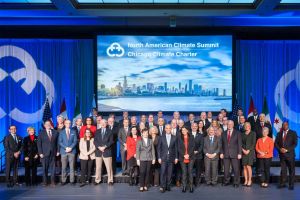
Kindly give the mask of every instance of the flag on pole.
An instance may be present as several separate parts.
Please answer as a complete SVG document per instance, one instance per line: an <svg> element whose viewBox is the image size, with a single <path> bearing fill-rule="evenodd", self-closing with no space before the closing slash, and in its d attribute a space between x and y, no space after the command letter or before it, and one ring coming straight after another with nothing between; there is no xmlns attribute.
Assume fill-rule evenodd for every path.
<svg viewBox="0 0 300 200"><path fill-rule="evenodd" d="M54 127L52 119L52 115L50 106L49 101L47 96L46 101L44 107L43 118L42 116L43 123L48 120L50 121L52 128Z"/></svg>
<svg viewBox="0 0 300 200"><path fill-rule="evenodd" d="M93 116L92 109L97 107L96 104L96 96L97 95L93 94L92 104L92 108L89 116Z"/></svg>
<svg viewBox="0 0 300 200"><path fill-rule="evenodd" d="M268 121L272 126L271 121L271 120L268 106L266 96L264 96L264 103L263 104L262 113L266 114L265 115L265 120Z"/></svg>
<svg viewBox="0 0 300 200"><path fill-rule="evenodd" d="M253 112L255 107L254 104L252 96L251 95L250 102L250 103L248 111L248 116L246 117L250 118L248 117L253 116Z"/></svg>
<svg viewBox="0 0 300 200"><path fill-rule="evenodd" d="M237 93L235 96L235 98L232 114L232 118L233 120L237 118L237 113L239 109L241 109L243 108L239 105L237 97Z"/></svg>
<svg viewBox="0 0 300 200"><path fill-rule="evenodd" d="M61 115L65 118L63 119L68 119L67 110L66 105L65 98L64 98L60 108L60 115Z"/></svg>
<svg viewBox="0 0 300 200"><path fill-rule="evenodd" d="M75 126L75 124L76 120L81 118L82 120L82 115L80 111L80 104L79 99L76 95L76 101L74 115L73 122L73 126Z"/></svg>
<svg viewBox="0 0 300 200"><path fill-rule="evenodd" d="M281 131L283 121L283 117L281 109L280 99L278 95L278 101L276 107L276 111L274 119L273 128L273 133L276 138L277 133Z"/></svg>

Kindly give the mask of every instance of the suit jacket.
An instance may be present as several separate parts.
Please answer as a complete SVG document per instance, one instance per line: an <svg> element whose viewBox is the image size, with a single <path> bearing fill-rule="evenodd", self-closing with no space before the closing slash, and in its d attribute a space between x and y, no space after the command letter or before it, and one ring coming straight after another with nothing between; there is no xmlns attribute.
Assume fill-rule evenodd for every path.
<svg viewBox="0 0 300 200"><path fill-rule="evenodd" d="M124 144L126 144L126 140L129 135L130 129L128 126L128 130L127 134L126 131L124 127L121 127L118 132L118 139L120 144L120 148L123 150L124 148Z"/></svg>
<svg viewBox="0 0 300 200"><path fill-rule="evenodd" d="M23 150L24 158L27 157L28 157L30 161L33 160L36 155L38 155L37 138L37 136L34 136L34 140L32 141L31 142L30 136L28 136L24 138L23 143Z"/></svg>
<svg viewBox="0 0 300 200"><path fill-rule="evenodd" d="M190 131L191 129L191 125L192 125L190 121L186 121L185 124L185 126L189 128ZM195 119L194 121L196 123L197 123Z"/></svg>
<svg viewBox="0 0 300 200"><path fill-rule="evenodd" d="M186 154L186 150L184 142L184 140L181 135L177 140L178 144L178 160L181 162L185 161L184 160L184 155ZM193 136L189 136L188 139L188 144L187 153L189 156L189 160L194 160L195 143L194 137Z"/></svg>
<svg viewBox="0 0 300 200"><path fill-rule="evenodd" d="M77 136L78 140L80 139L80 130L78 130L77 126L74 126L70 129L74 130Z"/></svg>
<svg viewBox="0 0 300 200"><path fill-rule="evenodd" d="M222 142L220 137L218 137L214 136L213 143L212 145L211 143L209 135L208 137L207 135L204 139L204 143L203 152L205 156L208 152L208 154L212 154L216 153L217 154L216 157L212 158L214 159L212 160L219 159L219 155L221 151L222 147Z"/></svg>
<svg viewBox="0 0 300 200"><path fill-rule="evenodd" d="M63 155L67 154L66 151L66 147L68 147L72 148L71 154L76 154L76 148L75 148L77 144L77 135L75 131L71 129L70 128L70 133L69 140L68 140L66 132L66 128L59 133L58 141L59 147L59 151L61 155Z"/></svg>
<svg viewBox="0 0 300 200"><path fill-rule="evenodd" d="M149 129L150 129L150 127L149 122L146 122L145 126ZM157 124L153 122L153 126L151 127L156 126L157 126Z"/></svg>
<svg viewBox="0 0 300 200"><path fill-rule="evenodd" d="M164 136L160 136L160 140L159 138L157 149L158 153L158 159L160 159L163 161L167 161L168 153L169 151L169 160L171 161L175 161L175 159L178 159L178 152L177 137L172 135L171 136L170 144L169 147L167 142L166 135L166 134L162 135Z"/></svg>
<svg viewBox="0 0 300 200"><path fill-rule="evenodd" d="M6 157L11 158L15 157L14 156L14 152L15 153L19 151L22 151L23 146L22 141L22 137L21 137L17 135L16 136L18 142L16 144L16 142L11 134L10 134L6 136L4 140L4 144Z"/></svg>
<svg viewBox="0 0 300 200"><path fill-rule="evenodd" d="M156 159L155 154L155 150L154 145L151 139L149 137L147 140L147 145L145 142L143 138L137 142L136 149L136 160L147 161L151 161Z"/></svg>
<svg viewBox="0 0 300 200"><path fill-rule="evenodd" d="M164 133L165 135L165 126L163 124L163 128L161 133L160 127L161 126L157 125L156 126L158 130L159 136L163 135Z"/></svg>
<svg viewBox="0 0 300 200"><path fill-rule="evenodd" d="M198 133L197 133L195 137L194 139L195 145L195 150L193 151L198 151L197 155L196 153L195 155L195 159L203 159L203 152L204 142L204 138L202 134ZM190 135L193 137L194 137L192 134Z"/></svg>
<svg viewBox="0 0 300 200"><path fill-rule="evenodd" d="M235 129L241 132L244 132L244 123L243 125L239 124L235 126Z"/></svg>
<svg viewBox="0 0 300 200"><path fill-rule="evenodd" d="M124 126L123 121L124 123L124 119L121 119L118 124L119 126L119 128L123 128ZM128 118L129 122L129 128L130 126L131 122L130 124L130 118Z"/></svg>
<svg viewBox="0 0 300 200"><path fill-rule="evenodd" d="M277 135L275 141L275 146L279 153L280 158L294 158L295 156L295 149L297 145L298 141L298 137L296 132L292 130L289 130L286 136L286 138L284 142L283 139L283 131L280 131ZM284 148L288 150L288 152L284 153L282 153L280 152L280 148Z"/></svg>
<svg viewBox="0 0 300 200"><path fill-rule="evenodd" d="M90 156L90 159L93 160L95 159L95 152L96 148L94 144L94 138L91 138L90 141L90 148L88 152L87 147L87 141L84 140L84 138L81 138L79 144L80 153L79 154L79 159L84 160L88 160L88 156Z"/></svg>
<svg viewBox="0 0 300 200"><path fill-rule="evenodd" d="M204 128L205 131L209 128L210 124L211 124L208 119L205 119L205 123L203 128ZM200 121L204 121L200 119L197 123L199 124Z"/></svg>
<svg viewBox="0 0 300 200"><path fill-rule="evenodd" d="M110 129L113 136L113 140L115 144L116 143L118 138L119 127L118 124L114 123L113 127L111 129L109 125L106 127Z"/></svg>
<svg viewBox="0 0 300 200"><path fill-rule="evenodd" d="M263 132L262 128L263 129L259 121L256 125L255 129L254 130L256 133L256 137L257 139L262 138L262 130ZM265 122L264 125L265 128L266 126L269 130L269 132L268 136L271 138L273 138L272 129L272 127L270 123L269 122Z"/></svg>
<svg viewBox="0 0 300 200"><path fill-rule="evenodd" d="M108 127L105 129L105 133L103 139L101 134L102 128L97 130L95 134L94 142L95 148L96 146L96 152L95 150L96 157L102 157L102 156L106 158L108 157L112 157L112 150L113 138L113 134L112 134L110 129ZM103 153L97 148L102 146L106 146L106 148Z"/></svg>
<svg viewBox="0 0 300 200"><path fill-rule="evenodd" d="M233 129L230 140L230 141L228 144L227 137L227 131L223 133L221 137L222 139L222 146L221 153L224 154L224 158L237 158L239 153L241 156L242 154L242 140L241 133L238 131L234 129Z"/></svg>
<svg viewBox="0 0 300 200"><path fill-rule="evenodd" d="M258 115L255 122L255 120L254 116L250 116L247 120L251 125L252 130L254 130L257 125L258 127L259 123L259 117Z"/></svg>
<svg viewBox="0 0 300 200"><path fill-rule="evenodd" d="M56 130L52 129L51 130L52 136L50 141L47 133L45 129L44 129L42 130L41 130L38 136L38 141L37 146L38 144L38 150L39 154L43 154L45 156L50 156L50 154L55 157L57 153L58 149L58 133Z"/></svg>

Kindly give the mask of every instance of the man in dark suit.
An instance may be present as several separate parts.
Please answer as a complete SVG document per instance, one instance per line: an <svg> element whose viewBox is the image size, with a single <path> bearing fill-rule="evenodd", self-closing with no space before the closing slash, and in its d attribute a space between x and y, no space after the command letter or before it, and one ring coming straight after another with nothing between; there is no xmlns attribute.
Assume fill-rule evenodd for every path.
<svg viewBox="0 0 300 200"><path fill-rule="evenodd" d="M153 114L149 114L148 119L148 120L145 125L148 129L149 129L153 127L158 125L154 122L154 118Z"/></svg>
<svg viewBox="0 0 300 200"><path fill-rule="evenodd" d="M77 141L77 135L75 131L70 128L71 126L71 121L66 119L64 123L65 129L61 130L59 134L58 141L59 147L59 151L61 155L62 168L61 179L61 184L64 185L66 184L67 176L67 166L69 163L70 173L70 182L73 186L75 183L75 175L74 166L76 150Z"/></svg>
<svg viewBox="0 0 300 200"><path fill-rule="evenodd" d="M56 130L52 129L51 128L51 123L48 119L48 121L45 121L44 125L45 129L41 131L40 132L38 136L38 144L37 142L39 155L40 156L43 168L43 186L46 186L47 184L48 171L50 170L51 176L51 186L55 186L55 160L56 156L59 156L58 147L58 134Z"/></svg>
<svg viewBox="0 0 300 200"><path fill-rule="evenodd" d="M246 121L245 117L243 115L239 117L239 124L235 126L235 129L241 132L244 132L244 124Z"/></svg>
<svg viewBox="0 0 300 200"><path fill-rule="evenodd" d="M107 122L104 118L101 121L101 128L96 131L95 135L94 142L96 149L95 153L96 157L96 170L95 181L95 185L97 185L101 183L102 177L102 168L103 160L105 165L108 177L108 185L113 185L113 178L112 159L112 155L113 135L110 130L107 126Z"/></svg>
<svg viewBox="0 0 300 200"><path fill-rule="evenodd" d="M119 128L123 127L124 123L125 118L126 119L129 120L129 125L130 127L130 122L129 113L127 111L123 111L123 117L119 122Z"/></svg>
<svg viewBox="0 0 300 200"><path fill-rule="evenodd" d="M18 167L21 153L22 149L22 138L16 134L17 129L15 125L11 125L9 128L9 132L10 134L5 137L4 142L6 163L6 177L7 187L13 187L14 185L18 185ZM13 179L12 181L10 175L13 168Z"/></svg>
<svg viewBox="0 0 300 200"><path fill-rule="evenodd" d="M115 123L114 117L109 117L107 121L108 123L108 128L110 129L111 133L113 136L112 154L112 162L113 172L115 175L116 171L116 166L117 150L117 144L119 128L118 124Z"/></svg>
<svg viewBox="0 0 300 200"><path fill-rule="evenodd" d="M120 145L120 151L122 163L122 175L126 175L124 174L128 173L127 170L126 153L127 151L126 140L129 135L130 131L129 125L129 121L128 119L124 119L123 121L123 125L121 127L118 132L118 138Z"/></svg>
<svg viewBox="0 0 300 200"><path fill-rule="evenodd" d="M240 160L242 157L242 142L241 133L233 128L235 123L231 120L229 120L228 123L228 128L227 132L223 132L222 137L221 135L222 141L222 146L220 158L225 160L224 161L224 181L223 186L225 186L229 185L230 179L231 178L230 173L230 166L231 164L234 174L234 182L233 186L235 187L239 187L240 179Z"/></svg>
<svg viewBox="0 0 300 200"><path fill-rule="evenodd" d="M217 184L218 176L218 166L219 156L221 149L222 145L221 138L215 136L215 132L213 127L211 127L206 131L208 131L208 135L204 138L204 143L203 152L205 156L204 160L205 166L205 178L207 185L210 185L214 186Z"/></svg>
<svg viewBox="0 0 300 200"><path fill-rule="evenodd" d="M237 116L233 119L234 123L234 126L237 126L240 122L240 116L243 116L243 110L242 109L238 109L237 112Z"/></svg>
<svg viewBox="0 0 300 200"><path fill-rule="evenodd" d="M196 170L195 185L197 186L201 181L201 173L203 169L203 142L204 140L203 135L198 132L197 133L198 128L198 124L195 122L191 124L192 131L191 131L193 138L194 136L195 148L194 154L195 158L195 166Z"/></svg>
<svg viewBox="0 0 300 200"><path fill-rule="evenodd" d="M74 131L75 131L77 138L78 142L80 139L80 131L83 124L82 119L83 118L77 118L74 125L71 129ZM76 152L75 156L74 169L77 170L75 169L80 169L80 162L77 162L80 160L76 158L78 158L79 150L79 141L76 146Z"/></svg>
<svg viewBox="0 0 300 200"><path fill-rule="evenodd" d="M160 139L159 140L157 149L158 155L158 161L161 165L161 170L160 181L161 185L160 190L162 193L166 191L164 190L170 191L170 187L173 168L173 164L177 164L178 160L178 155L177 138L171 134L171 126L172 125L168 124L165 126L165 130L166 134L162 135Z"/></svg>
<svg viewBox="0 0 300 200"><path fill-rule="evenodd" d="M193 113L190 113L188 117L188 121L185 122L185 126L189 128L190 131L192 127L192 125L195 121L195 117Z"/></svg>
<svg viewBox="0 0 300 200"><path fill-rule="evenodd" d="M207 118L206 112L201 112L200 116L200 120L198 121L203 121L204 127L203 126L204 129L202 130L206 131L210 125L211 124Z"/></svg>
<svg viewBox="0 0 300 200"><path fill-rule="evenodd" d="M289 125L288 122L284 122L283 125L282 129L277 135L275 142L275 146L279 153L281 169L280 183L279 188L281 188L285 187L285 185L287 177L287 167L289 171L289 190L293 190L294 188L295 172L295 149L297 145L298 141L298 137L296 132L292 130L289 129Z"/></svg>
<svg viewBox="0 0 300 200"><path fill-rule="evenodd" d="M254 108L253 113L253 115L248 118L247 120L250 124L253 131L258 124L259 126L259 118L258 113L256 108Z"/></svg>
<svg viewBox="0 0 300 200"><path fill-rule="evenodd" d="M158 129L159 136L163 135L164 134L165 134L164 119L163 118L159 118L158 121L157 129Z"/></svg>
<svg viewBox="0 0 300 200"><path fill-rule="evenodd" d="M272 127L270 123L271 122L266 121L265 118L265 114L263 113L262 112L259 116L259 123L257 123L255 129L254 129L256 133L257 136L256 139L262 138L263 134L262 136L263 128L266 127L269 129L269 133L268 135L271 139L273 136L272 131Z"/></svg>

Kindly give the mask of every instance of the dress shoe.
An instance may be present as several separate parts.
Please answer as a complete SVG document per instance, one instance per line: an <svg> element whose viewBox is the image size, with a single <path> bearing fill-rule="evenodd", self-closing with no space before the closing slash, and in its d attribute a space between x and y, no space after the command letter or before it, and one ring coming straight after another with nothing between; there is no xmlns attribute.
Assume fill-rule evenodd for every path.
<svg viewBox="0 0 300 200"><path fill-rule="evenodd" d="M84 187L86 184L87 183L82 183L81 182L80 187Z"/></svg>
<svg viewBox="0 0 300 200"><path fill-rule="evenodd" d="M7 185L7 188L11 188L12 186L11 182L10 184L9 182Z"/></svg>
<svg viewBox="0 0 300 200"><path fill-rule="evenodd" d="M280 184L278 187L279 189L284 188L287 186L284 184Z"/></svg>
<svg viewBox="0 0 300 200"><path fill-rule="evenodd" d="M213 187L217 186L217 183L212 183L211 186Z"/></svg>
<svg viewBox="0 0 300 200"><path fill-rule="evenodd" d="M165 188L161 187L160 190L161 193L164 193L165 192Z"/></svg>
<svg viewBox="0 0 300 200"><path fill-rule="evenodd" d="M194 192L193 187L194 186L190 186L190 193L193 193Z"/></svg>
<svg viewBox="0 0 300 200"><path fill-rule="evenodd" d="M113 182L109 182L108 184L109 186L113 186Z"/></svg>
<svg viewBox="0 0 300 200"><path fill-rule="evenodd" d="M148 188L146 187L144 187L144 191L148 191Z"/></svg>
<svg viewBox="0 0 300 200"><path fill-rule="evenodd" d="M234 188L238 188L239 186L239 184L234 184L233 186Z"/></svg>
<svg viewBox="0 0 300 200"><path fill-rule="evenodd" d="M166 189L167 191L171 191L171 190L170 186L167 186Z"/></svg>
<svg viewBox="0 0 300 200"><path fill-rule="evenodd" d="M94 182L94 184L95 186L100 184L101 183Z"/></svg>
<svg viewBox="0 0 300 200"><path fill-rule="evenodd" d="M66 185L66 182L61 182L62 187L63 186Z"/></svg>
<svg viewBox="0 0 300 200"><path fill-rule="evenodd" d="M186 191L186 187L183 187L182 190L183 193L187 192Z"/></svg>
<svg viewBox="0 0 300 200"><path fill-rule="evenodd" d="M290 190L294 190L294 186L292 185L291 185L287 188Z"/></svg>
<svg viewBox="0 0 300 200"><path fill-rule="evenodd" d="M55 183L51 183L50 186L51 187L55 187L56 186Z"/></svg>
<svg viewBox="0 0 300 200"><path fill-rule="evenodd" d="M222 183L222 186L228 186L230 184L228 183Z"/></svg>
<svg viewBox="0 0 300 200"><path fill-rule="evenodd" d="M144 191L144 188L142 187L140 187L139 191L142 192Z"/></svg>
<svg viewBox="0 0 300 200"><path fill-rule="evenodd" d="M69 183L72 185L70 186L75 186L77 184L74 182Z"/></svg>

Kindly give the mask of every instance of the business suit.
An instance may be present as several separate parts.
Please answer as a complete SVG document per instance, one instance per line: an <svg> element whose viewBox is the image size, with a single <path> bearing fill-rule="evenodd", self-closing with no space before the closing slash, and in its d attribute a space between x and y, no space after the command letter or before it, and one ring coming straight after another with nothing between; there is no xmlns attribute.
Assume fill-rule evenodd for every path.
<svg viewBox="0 0 300 200"><path fill-rule="evenodd" d="M165 126L164 125L162 126L156 125L158 126L156 126L158 130L159 136L163 136L161 135L165 134Z"/></svg>
<svg viewBox="0 0 300 200"><path fill-rule="evenodd" d="M221 138L213 135L212 140L209 135L204 138L204 143L203 152L205 156L204 160L205 166L205 179L207 184L213 184L213 185L217 184L218 176L218 170L219 156L221 151L222 145ZM208 159L207 154L215 154L217 155L213 158L209 158Z"/></svg>
<svg viewBox="0 0 300 200"><path fill-rule="evenodd" d="M208 119L202 120L201 118L197 123L198 125L200 121L203 121L204 125L203 127L203 131L206 132L206 131L210 126L211 123L210 123Z"/></svg>
<svg viewBox="0 0 300 200"><path fill-rule="evenodd" d="M96 156L96 168L95 183L100 183L102 178L102 162L104 161L108 177L108 183L113 183L113 178L112 159L112 154L113 136L110 129L108 127L106 128L97 129L94 140L94 144L96 148L95 154ZM98 147L105 147L105 148L104 152L100 151Z"/></svg>
<svg viewBox="0 0 300 200"><path fill-rule="evenodd" d="M62 177L62 183L65 183L67 179L67 174L66 169L69 162L70 172L70 182L73 183L74 183L75 179L74 164L76 151L77 139L77 135L75 131L71 129L63 129L59 134L58 142L59 144L59 150L61 155L62 169L62 174L61 179ZM68 147L72 149L72 151L67 153L66 150L67 146ZM67 131L69 131L68 135L67 132Z"/></svg>
<svg viewBox="0 0 300 200"><path fill-rule="evenodd" d="M43 168L43 183L47 185L47 178L49 169L50 169L51 175L51 183L54 184L55 182L55 161L56 155L58 151L58 134L56 130L52 129L50 130L51 134L51 136L49 139L47 131L45 129L41 131L40 132L38 136L38 144L37 142L39 155L43 154L44 157L41 160Z"/></svg>
<svg viewBox="0 0 300 200"><path fill-rule="evenodd" d="M78 161L77 157L78 159L79 149L79 142L78 143L77 141L76 150L74 165L75 172L77 170L75 169L80 169L80 163L76 162ZM80 134L81 126L75 126L70 129L74 130L77 136L77 138L78 142L80 139Z"/></svg>
<svg viewBox="0 0 300 200"><path fill-rule="evenodd" d="M187 186L187 177L189 177L189 184L192 188L193 181L193 177L192 173L193 169L195 156L194 157L195 145L195 141L193 136L189 136L186 138L187 142L187 148L186 148L184 139L182 134L182 136L178 137L177 142L178 140L178 160L179 160L182 172L182 184L184 188ZM185 155L187 154L189 155L189 159L187 160L184 159L184 155Z"/></svg>
<svg viewBox="0 0 300 200"><path fill-rule="evenodd" d="M14 136L11 134L10 134L5 137L4 142L5 153L6 163L5 162L6 168L6 180L7 184L17 184L18 182L18 167L20 158L20 154L18 158L16 158L14 157L14 153L23 151L22 150L22 138L19 136L15 134ZM10 175L12 168L13 170L13 180L11 180Z"/></svg>
<svg viewBox="0 0 300 200"><path fill-rule="evenodd" d="M244 124L237 124L239 125L235 126L235 129L241 132L244 132Z"/></svg>
<svg viewBox="0 0 300 200"><path fill-rule="evenodd" d="M145 127L149 129L155 126L156 126L158 125L153 122L152 123L146 122Z"/></svg>
<svg viewBox="0 0 300 200"><path fill-rule="evenodd" d="M252 130L256 129L254 128L259 125L259 116L257 115L255 116L251 116L246 120L250 123Z"/></svg>
<svg viewBox="0 0 300 200"><path fill-rule="evenodd" d="M81 138L79 143L79 147L80 151L79 157L81 165L81 183L90 182L91 174L94 161L96 157L95 156L95 152L96 148L94 144L94 140L92 137L89 141L84 139L85 138Z"/></svg>
<svg viewBox="0 0 300 200"><path fill-rule="evenodd" d="M116 164L117 150L117 146L118 134L119 130L118 123L115 122L112 127L108 125L109 130L110 129L113 136L112 154L112 162L113 172L115 175L116 171Z"/></svg>
<svg viewBox="0 0 300 200"><path fill-rule="evenodd" d="M270 123L266 122L263 123L263 127L260 122L258 122L255 127L254 131L256 132L256 139L262 138L262 136L263 128L266 127L269 129L269 134L267 135L271 138L273 138L272 129L272 127Z"/></svg>
<svg viewBox="0 0 300 200"><path fill-rule="evenodd" d="M160 137L158 144L158 159L161 159L161 170L160 181L161 187L165 189L169 189L170 188L172 173L173 169L173 165L175 161L175 159L178 159L178 155L177 138L176 136L171 135L171 137L169 145L168 144L166 136L168 134L164 134L164 135Z"/></svg>
<svg viewBox="0 0 300 200"><path fill-rule="evenodd" d="M158 144L160 137L158 134L154 139L152 138L153 143L155 152L155 156L156 160L155 164L153 165L152 166L151 174L153 174L153 178L151 180L152 185L157 186L159 185L160 177L160 164L158 162L158 154L157 150Z"/></svg>
<svg viewBox="0 0 300 200"><path fill-rule="evenodd" d="M118 132L118 138L120 145L120 151L122 163L122 172L125 173L127 169L126 154L125 145L123 144L126 144L126 140L129 135L129 127L126 128L122 127L121 127Z"/></svg>
<svg viewBox="0 0 300 200"><path fill-rule="evenodd" d="M282 131L281 131L277 134L275 142L275 146L279 153L281 169L281 173L280 182L281 185L285 184L287 177L287 167L289 171L289 184L290 186L294 186L295 172L295 149L298 143L298 137L296 132L292 130L287 130L287 134ZM281 153L279 149L283 148L287 150L287 152L285 153Z"/></svg>
<svg viewBox="0 0 300 200"><path fill-rule="evenodd" d="M24 159L25 173L25 179L26 185L35 185L36 183L37 170L38 160L38 153L37 140L37 136L34 135L33 140L31 140L30 136L25 137L23 141L23 150L24 158L29 157L28 158L30 159L27 161Z"/></svg>
<svg viewBox="0 0 300 200"><path fill-rule="evenodd" d="M196 174L195 181L196 185L200 182L201 176L201 172L204 171L203 160L203 154L204 138L202 134L198 133L194 134L192 134L190 135L194 137L195 147L195 151L197 151L197 153L193 156L195 156L195 160L194 167L195 165Z"/></svg>
<svg viewBox="0 0 300 200"><path fill-rule="evenodd" d="M242 141L241 134L238 130L232 129L232 134L231 132L230 140L228 140L228 131L224 132L223 133L221 137L222 139L222 147L221 152L224 156L224 184L229 184L230 180L230 165L232 166L234 173L234 183L235 185L239 185L240 181L240 160L238 159L238 155L242 155Z"/></svg>
<svg viewBox="0 0 300 200"><path fill-rule="evenodd" d="M184 125L187 127L188 127L188 128L191 132L191 128L192 124L196 122L195 120L193 121L186 121Z"/></svg>
<svg viewBox="0 0 300 200"><path fill-rule="evenodd" d="M136 149L136 160L139 160L140 162L140 175L139 177L140 187L148 187L149 181L150 172L151 168L152 161L156 159L155 155L155 151L154 147L153 142L151 139L147 138L145 139L143 138L137 142ZM146 143L145 141L146 139Z"/></svg>

